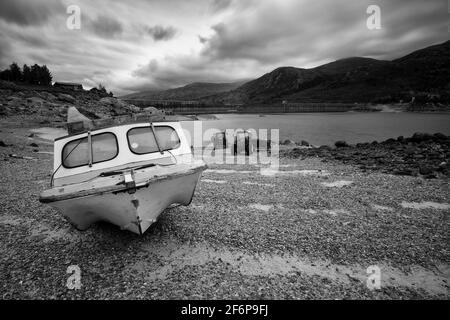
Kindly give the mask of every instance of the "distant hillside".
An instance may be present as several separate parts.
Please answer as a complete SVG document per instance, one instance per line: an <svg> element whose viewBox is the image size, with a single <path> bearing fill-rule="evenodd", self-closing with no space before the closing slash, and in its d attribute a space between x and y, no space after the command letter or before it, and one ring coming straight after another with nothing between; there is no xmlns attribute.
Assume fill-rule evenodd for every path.
<svg viewBox="0 0 450 320"><path fill-rule="evenodd" d="M450 41L447 42L422 49L396 60L390 61L382 61L374 59L356 57L343 59L314 68L306 69L291 67L281 67L274 70L233 90L202 99L206 103L244 104L280 102L284 100L295 102L387 102L410 101L412 97L416 99L450 102Z"/></svg>
<svg viewBox="0 0 450 320"><path fill-rule="evenodd" d="M145 91L121 97L127 99L162 100L196 100L209 104L262 104L279 103L284 100L291 102L299 102L386 103L403 101L408 103L414 97L415 102L450 102L450 41L440 44L431 46L414 52L396 60L386 61L362 57L352 57L339 60L310 69L305 69L293 67L280 67L254 80L229 83L207 83L197 82L182 87L161 91Z"/></svg>
<svg viewBox="0 0 450 320"><path fill-rule="evenodd" d="M157 100L196 100L220 93L230 91L236 89L246 81L238 81L240 82L224 83L214 83L198 82L190 84L185 86L167 90L157 91L144 91L123 96L120 98L127 99L134 99Z"/></svg>

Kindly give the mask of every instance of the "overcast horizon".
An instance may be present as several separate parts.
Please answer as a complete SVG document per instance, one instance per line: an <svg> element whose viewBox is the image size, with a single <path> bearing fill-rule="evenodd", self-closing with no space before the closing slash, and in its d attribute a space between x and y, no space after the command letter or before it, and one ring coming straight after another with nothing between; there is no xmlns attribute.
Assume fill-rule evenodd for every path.
<svg viewBox="0 0 450 320"><path fill-rule="evenodd" d="M0 68L4 69L14 61L20 64L47 64L53 75L53 81L81 82L86 89L101 84L118 95L144 90L168 89L196 82L228 82L256 78L280 66L310 68L345 57L359 56L389 60L397 58L414 51L449 39L449 4L447 0L429 1L351 1L341 0L307 1L303 0L267 1L200 0L191 2L178 0L168 1L151 1L137 0L132 3L102 0L94 3L88 1L44 0L38 1L8 0L0 2ZM369 30L366 24L369 15L366 11L371 4L381 8L381 29ZM76 5L81 9L80 30L67 28L68 5Z"/></svg>

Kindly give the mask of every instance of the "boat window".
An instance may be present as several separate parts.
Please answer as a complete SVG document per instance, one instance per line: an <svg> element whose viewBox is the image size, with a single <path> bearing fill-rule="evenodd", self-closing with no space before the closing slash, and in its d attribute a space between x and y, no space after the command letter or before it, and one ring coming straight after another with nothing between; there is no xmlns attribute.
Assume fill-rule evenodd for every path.
<svg viewBox="0 0 450 320"><path fill-rule="evenodd" d="M150 126L146 127L131 128L127 133L129 146L132 152L138 154L144 154L151 153L159 151L158 146L156 142L155 137ZM165 151L178 148L180 144L180 140L178 135L175 130L171 127L167 126L155 126L154 128L155 132L161 151Z"/></svg>
<svg viewBox="0 0 450 320"><path fill-rule="evenodd" d="M92 135L92 148L93 164L110 160L116 157L118 153L118 144L115 135L111 133L100 133L102 134ZM88 137L75 140L68 143L64 146L62 154L63 166L67 168L73 168L90 164L89 163Z"/></svg>

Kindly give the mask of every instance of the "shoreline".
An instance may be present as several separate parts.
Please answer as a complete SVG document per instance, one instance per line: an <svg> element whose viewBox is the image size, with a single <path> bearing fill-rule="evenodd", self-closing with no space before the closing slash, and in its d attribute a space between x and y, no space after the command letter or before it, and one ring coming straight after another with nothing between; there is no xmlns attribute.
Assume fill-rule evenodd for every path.
<svg viewBox="0 0 450 320"><path fill-rule="evenodd" d="M354 165L363 171L379 171L396 175L415 176L420 176L427 179L442 178L447 180L450 176L450 136L440 133L417 133L409 137L403 137L389 138L383 141L377 141L349 144L345 141L337 141L332 144L315 146L304 140L298 142L288 139L279 142L280 157L289 159L319 157L322 162L337 162ZM65 122L47 122L45 117L31 120L19 116L1 119L2 128L16 130L20 127L29 131L31 136L40 136L39 130L47 128L65 129ZM0 138L3 145L8 145L7 139ZM53 137L51 133L43 136Z"/></svg>
<svg viewBox="0 0 450 320"><path fill-rule="evenodd" d="M282 156L289 158L298 158L317 157L321 158L323 162L331 161L354 165L363 171L379 171L396 175L415 176L419 176L429 179L442 178L447 180L450 176L450 137L440 133L431 134L425 133L416 133L409 137L400 136L396 138L391 138L380 142L376 141L361 143L357 143L351 145L344 141L336 141L334 148L326 145L318 147L308 148L308 142L303 142L306 146L302 148L297 146L285 149L281 151ZM299 146L303 143L295 143Z"/></svg>

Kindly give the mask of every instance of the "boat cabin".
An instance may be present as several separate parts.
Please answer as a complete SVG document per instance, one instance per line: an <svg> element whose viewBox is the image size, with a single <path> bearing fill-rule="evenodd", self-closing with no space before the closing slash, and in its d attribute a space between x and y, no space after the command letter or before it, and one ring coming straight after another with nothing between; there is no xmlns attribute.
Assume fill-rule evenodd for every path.
<svg viewBox="0 0 450 320"><path fill-rule="evenodd" d="M52 179L52 186L63 186L69 184L84 182L99 176L120 170L132 169L138 167L156 165L165 165L187 163L192 162L192 157L190 145L179 122L142 122L138 123L126 124L96 129L55 139L54 147L54 169Z"/></svg>

